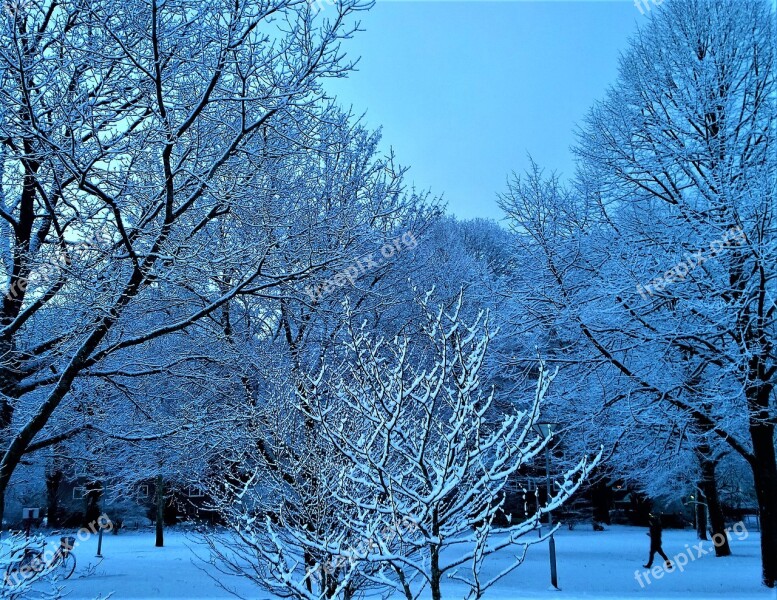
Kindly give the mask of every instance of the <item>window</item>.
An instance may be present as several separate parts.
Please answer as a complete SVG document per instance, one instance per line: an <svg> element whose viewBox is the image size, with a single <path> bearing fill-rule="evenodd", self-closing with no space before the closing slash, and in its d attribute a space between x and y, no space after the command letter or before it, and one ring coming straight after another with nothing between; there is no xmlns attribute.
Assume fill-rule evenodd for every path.
<svg viewBox="0 0 777 600"><path fill-rule="evenodd" d="M188 497L193 498L197 498L204 497L204 493L199 487L192 485L186 487L185 493Z"/></svg>

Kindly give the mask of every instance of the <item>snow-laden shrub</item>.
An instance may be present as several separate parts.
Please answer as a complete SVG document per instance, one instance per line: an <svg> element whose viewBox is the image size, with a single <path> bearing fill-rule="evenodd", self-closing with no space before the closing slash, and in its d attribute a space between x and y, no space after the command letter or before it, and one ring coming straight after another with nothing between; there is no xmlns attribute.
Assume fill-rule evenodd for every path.
<svg viewBox="0 0 777 600"><path fill-rule="evenodd" d="M44 547L46 539L41 536L36 536L26 539L24 535L16 533L5 536L0 542L0 574L3 578L2 585L0 589L0 599L7 600L13 600L25 598L35 598L41 600L57 600L62 597L62 590L52 578L51 573L43 559L28 553L29 550L36 550Z"/></svg>
<svg viewBox="0 0 777 600"><path fill-rule="evenodd" d="M449 311L429 307L428 296L420 302L424 317L415 324L416 334L385 341L360 328L349 327L340 364L329 364L318 374L295 387L296 410L280 409L271 437L267 424L257 429L256 446L264 460L244 455L242 476L229 480L216 495L220 511L233 533L229 540L210 538L213 564L250 579L277 596L311 600L353 597L367 585L401 593L409 600L414 600L428 586L434 600L439 600L444 576L465 584L471 598L479 598L492 584L521 564L528 547L550 536L525 535L536 530L541 516L565 503L598 461L583 457L561 478L547 504L504 528L494 527L505 501L505 484L542 452L551 439L534 433L542 401L554 377L541 365L535 396L507 413L495 407L493 391L483 391L479 375L492 337L485 314L469 326L460 318L461 300ZM514 562L489 580L481 577L483 563L492 553L512 547L517 550Z"/></svg>

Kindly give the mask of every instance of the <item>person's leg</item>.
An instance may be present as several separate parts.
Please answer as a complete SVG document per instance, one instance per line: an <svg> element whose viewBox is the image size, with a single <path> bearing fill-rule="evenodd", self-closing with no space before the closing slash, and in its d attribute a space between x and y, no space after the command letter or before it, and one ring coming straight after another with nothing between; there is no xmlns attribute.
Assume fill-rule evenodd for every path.
<svg viewBox="0 0 777 600"><path fill-rule="evenodd" d="M649 558L648 562L643 566L646 568L651 568L654 558L655 552L656 552L655 548L651 546L650 551Z"/></svg>
<svg viewBox="0 0 777 600"><path fill-rule="evenodd" d="M657 549L658 552L665 562L667 569L671 569L673 568L673 564L663 550L661 546Z"/></svg>

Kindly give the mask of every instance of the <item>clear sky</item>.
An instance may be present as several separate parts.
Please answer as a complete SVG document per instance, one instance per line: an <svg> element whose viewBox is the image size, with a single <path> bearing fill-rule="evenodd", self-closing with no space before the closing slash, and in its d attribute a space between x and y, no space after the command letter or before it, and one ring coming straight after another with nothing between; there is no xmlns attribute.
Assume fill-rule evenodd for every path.
<svg viewBox="0 0 777 600"><path fill-rule="evenodd" d="M446 200L449 211L462 218L503 217L496 203L496 193L504 191L509 173L526 169L528 152L544 167L569 175L573 168L569 147L574 142L573 132L594 100L601 97L616 76L618 56L643 16L631 0L461 0L452 2L432 0L377 0L376 6L362 17L363 31L343 47L352 56L362 56L356 73L329 86L343 104L352 106L355 113L366 113L365 120L370 127L382 126L385 147L393 147L401 164L411 167L409 179L418 189L428 189Z"/></svg>

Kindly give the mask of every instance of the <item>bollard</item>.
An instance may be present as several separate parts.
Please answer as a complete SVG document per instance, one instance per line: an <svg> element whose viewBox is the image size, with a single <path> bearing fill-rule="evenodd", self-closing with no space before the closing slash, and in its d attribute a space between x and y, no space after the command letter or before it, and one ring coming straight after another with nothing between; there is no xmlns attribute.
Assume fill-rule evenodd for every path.
<svg viewBox="0 0 777 600"><path fill-rule="evenodd" d="M103 536L103 529L105 529L101 526L99 527L98 538L98 544L96 557L100 558L104 558L103 557L101 553L101 549Z"/></svg>

